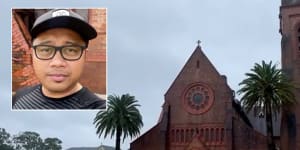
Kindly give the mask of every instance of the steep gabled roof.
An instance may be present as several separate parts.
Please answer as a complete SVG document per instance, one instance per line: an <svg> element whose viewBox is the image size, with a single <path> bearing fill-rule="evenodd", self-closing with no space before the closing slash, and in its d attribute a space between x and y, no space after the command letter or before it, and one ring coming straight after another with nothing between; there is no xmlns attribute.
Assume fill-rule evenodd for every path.
<svg viewBox="0 0 300 150"><path fill-rule="evenodd" d="M188 72L191 74L195 73L194 74L195 76L200 73L197 71L201 70L201 72L206 72L205 75L213 75L217 77L217 78L221 76L220 75L216 69L203 52L200 46L198 45L191 56L190 57L183 67L178 75L169 88L165 94L166 96L170 90L176 85L177 81L186 76L190 76L184 73L187 72ZM201 69L190 69L191 66L199 67ZM207 76L210 77L212 76Z"/></svg>
<svg viewBox="0 0 300 150"><path fill-rule="evenodd" d="M253 127L248 117L244 111L241 105L237 101L233 100L232 101L232 105L233 107L240 116L245 123L250 127L253 128Z"/></svg>

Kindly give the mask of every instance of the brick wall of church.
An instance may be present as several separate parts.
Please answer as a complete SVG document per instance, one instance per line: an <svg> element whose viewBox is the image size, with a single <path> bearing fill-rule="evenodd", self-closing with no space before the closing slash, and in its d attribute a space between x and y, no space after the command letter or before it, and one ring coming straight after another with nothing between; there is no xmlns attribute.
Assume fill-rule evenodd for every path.
<svg viewBox="0 0 300 150"><path fill-rule="evenodd" d="M197 143L201 143L204 147L213 149L223 150L227 149L226 138L226 133L225 128L223 125L213 124L205 124L203 125L200 124L192 126L190 125L186 127L184 125L180 127L181 126L172 127L171 125L171 128L169 132L169 142L168 140L171 149L185 150L185 149L191 145L192 145L193 141L197 141Z"/></svg>
<svg viewBox="0 0 300 150"><path fill-rule="evenodd" d="M213 149L224 150L229 148L228 139L227 124L228 117L227 110L227 103L232 100L232 90L228 87L225 76L220 75L206 56L201 49L201 47L197 47L165 95L165 101L169 103L171 108L170 113L169 145L171 150L185 150L193 149L193 147L197 147L197 149ZM183 103L194 93L199 89L204 90L206 94L205 98L210 99L205 104L205 106L198 110L202 109L202 113L192 113L196 110L187 103ZM212 101L212 105L209 106L209 101ZM191 103L191 99L187 100ZM189 94L190 96L184 96Z"/></svg>
<svg viewBox="0 0 300 150"><path fill-rule="evenodd" d="M290 150L295 149L300 149L300 108L299 110L300 105L299 100L300 102L300 60L300 5L295 5L284 5L280 7L280 31L282 35L282 41L281 45L282 49L282 66L283 70L288 76L296 86L298 88L294 92L296 99L299 102L295 105L294 105L288 109L290 111L285 111L282 113L281 134L281 148Z"/></svg>
<svg viewBox="0 0 300 150"><path fill-rule="evenodd" d="M233 127L232 135L233 135L232 139L233 147L232 149L241 150L266 150L267 148L267 144L266 137L260 133L256 131L252 128L247 125L237 113L235 113L233 117L232 125Z"/></svg>
<svg viewBox="0 0 300 150"><path fill-rule="evenodd" d="M88 49L86 55L86 62L84 70L80 82L85 86L97 93L106 94L106 9L92 9L88 11L88 20L91 25L94 26L98 34L97 38L90 41ZM20 88L25 86L37 84L38 82L37 78L35 77L33 69L31 65L32 64L31 55L30 44L30 40L26 37L30 37L29 32L27 28L18 14L13 11L12 26L12 90L15 91Z"/></svg>
<svg viewBox="0 0 300 150"><path fill-rule="evenodd" d="M166 148L165 149L166 140L166 136L165 132L161 132L160 123L159 123L141 136L133 142L130 145L130 150L165 150Z"/></svg>

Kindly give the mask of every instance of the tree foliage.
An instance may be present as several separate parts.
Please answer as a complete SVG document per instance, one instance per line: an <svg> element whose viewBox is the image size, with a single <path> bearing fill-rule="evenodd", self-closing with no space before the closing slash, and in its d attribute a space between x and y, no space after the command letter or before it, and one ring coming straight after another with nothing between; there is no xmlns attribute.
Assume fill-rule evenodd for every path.
<svg viewBox="0 0 300 150"><path fill-rule="evenodd" d="M243 94L241 100L244 107L246 111L250 111L253 106L259 106L265 109L266 104L270 104L275 114L276 113L280 112L281 106L285 105L289 105L295 103L295 98L292 91L294 88L293 84L289 81L285 75L281 70L276 68L276 65L272 65L272 60L268 65L262 60L262 65L255 63L254 69L251 69L252 73L246 73L247 78L238 85L244 86L238 91L239 94Z"/></svg>
<svg viewBox="0 0 300 150"><path fill-rule="evenodd" d="M246 73L247 78L243 80L240 84L243 87L237 92L242 95L241 102L246 111L250 112L249 111L255 107L259 107L262 108L263 112L266 116L267 137L269 150L275 150L273 135L273 127L272 116L275 116L281 111L282 107L288 106L296 102L295 97L293 93L294 87L292 83L290 82L282 71L282 70L276 68L276 65L272 65L272 61L268 64L263 61L262 60L262 64L255 63L254 67L251 73Z"/></svg>
<svg viewBox="0 0 300 150"><path fill-rule="evenodd" d="M46 138L44 141L44 149L51 150L61 150L62 148L61 143L62 145L62 141L60 139L56 138Z"/></svg>
<svg viewBox="0 0 300 150"><path fill-rule="evenodd" d="M108 107L106 111L99 111L94 119L94 123L96 127L96 132L99 136L103 135L105 139L109 134L112 138L115 134L116 138L116 150L120 150L120 142L122 135L123 137L123 142L128 136L132 138L140 134L140 130L143 125L142 118L141 114L137 108L138 107L140 106L135 98L135 97L128 94L126 94L121 96L112 95L108 96Z"/></svg>
<svg viewBox="0 0 300 150"><path fill-rule="evenodd" d="M0 128L0 150L13 150L13 146L11 145L10 134L7 132L6 131L4 128Z"/></svg>
<svg viewBox="0 0 300 150"><path fill-rule="evenodd" d="M12 136L11 138L10 134L3 128L0 128L0 150L61 150L62 148L61 143L62 145L62 141L60 139L56 138L47 138L44 140L42 139L38 133L29 131L21 132L20 134Z"/></svg>
<svg viewBox="0 0 300 150"><path fill-rule="evenodd" d="M43 141L39 134L35 132L26 131L18 135L13 138L13 141L16 146L16 149L19 150L24 150L22 149L31 150L41 150L43 147Z"/></svg>

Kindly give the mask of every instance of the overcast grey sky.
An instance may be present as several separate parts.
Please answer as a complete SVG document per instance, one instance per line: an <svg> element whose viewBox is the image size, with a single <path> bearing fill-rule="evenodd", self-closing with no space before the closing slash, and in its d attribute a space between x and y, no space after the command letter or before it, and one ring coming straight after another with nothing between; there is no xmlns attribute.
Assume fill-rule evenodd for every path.
<svg viewBox="0 0 300 150"><path fill-rule="evenodd" d="M77 146L98 146L102 143L106 145L114 145L114 139L98 139L92 122L96 112L53 111L15 112L10 112L11 97L11 8L53 8L63 7L68 8L73 7L88 8L103 7L107 8L108 20L107 26L108 44L107 50L108 54L108 93L121 95L127 93L135 95L141 105L140 110L143 116L144 126L141 132L143 133L155 125L158 119L164 99L164 95L196 47L196 41L201 40L202 49L220 73L227 76L228 82L232 89L237 91L239 82L245 78L244 73L249 71L255 62L270 61L280 64L280 55L279 12L280 1L244 0L224 0L220 1L204 0L168 0L164 1L154 0L148 1L130 0L102 2L98 0L43 0L39 1L33 0L0 0L1 38L0 72L1 76L0 93L1 97L0 106L0 127L7 129L12 134L16 134L21 131L34 131L40 133L42 137L57 137L62 140L64 149ZM126 140L121 148L128 149L130 140Z"/></svg>

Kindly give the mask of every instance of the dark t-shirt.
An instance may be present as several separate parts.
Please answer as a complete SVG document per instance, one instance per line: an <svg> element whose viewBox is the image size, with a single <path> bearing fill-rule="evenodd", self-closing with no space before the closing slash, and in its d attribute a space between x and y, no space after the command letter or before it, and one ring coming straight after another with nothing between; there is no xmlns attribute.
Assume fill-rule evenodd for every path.
<svg viewBox="0 0 300 150"><path fill-rule="evenodd" d="M106 100L104 100L100 98L90 91L85 87L82 88L82 89L75 93L65 97L61 98L52 98L48 97L43 94L41 89L41 85L40 84L32 87L27 87L17 91L15 95L13 97L13 109L105 109L106 105Z"/></svg>

